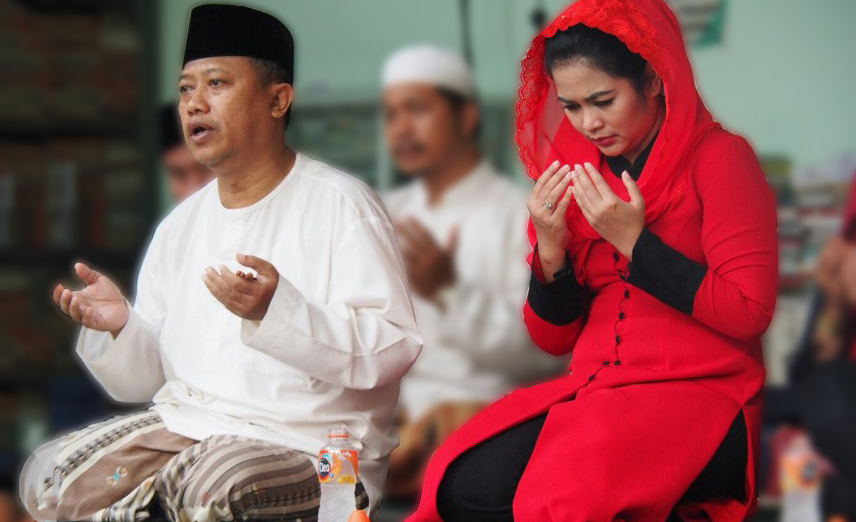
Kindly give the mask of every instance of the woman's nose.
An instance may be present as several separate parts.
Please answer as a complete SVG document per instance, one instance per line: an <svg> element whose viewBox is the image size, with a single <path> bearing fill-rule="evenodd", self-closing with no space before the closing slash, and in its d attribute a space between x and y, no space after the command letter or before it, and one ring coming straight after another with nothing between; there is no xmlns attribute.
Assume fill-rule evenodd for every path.
<svg viewBox="0 0 856 522"><path fill-rule="evenodd" d="M591 133L598 130L603 126L603 122L597 115L590 113L584 113L583 120L583 127L586 132Z"/></svg>

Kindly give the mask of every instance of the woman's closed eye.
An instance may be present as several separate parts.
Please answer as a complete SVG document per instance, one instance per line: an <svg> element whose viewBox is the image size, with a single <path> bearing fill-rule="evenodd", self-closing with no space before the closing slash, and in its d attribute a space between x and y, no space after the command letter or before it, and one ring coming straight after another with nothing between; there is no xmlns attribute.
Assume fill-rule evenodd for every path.
<svg viewBox="0 0 856 522"><path fill-rule="evenodd" d="M610 99L608 100L604 100L592 102L592 104L599 108L605 108L609 106L613 103L614 99ZM579 109L581 107L577 104L573 103L574 104L564 104L564 108L565 110L573 112Z"/></svg>

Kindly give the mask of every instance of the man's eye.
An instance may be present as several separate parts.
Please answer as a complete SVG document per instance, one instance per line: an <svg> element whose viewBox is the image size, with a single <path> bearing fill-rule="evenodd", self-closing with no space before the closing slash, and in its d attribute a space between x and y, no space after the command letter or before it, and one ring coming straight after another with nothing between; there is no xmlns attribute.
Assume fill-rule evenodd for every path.
<svg viewBox="0 0 856 522"><path fill-rule="evenodd" d="M595 102L596 107L606 107L612 104L613 100L614 99L609 99L611 100L607 100Z"/></svg>
<svg viewBox="0 0 856 522"><path fill-rule="evenodd" d="M212 79L211 81L210 79L209 85L216 87L222 85L224 82L222 80L216 79Z"/></svg>
<svg viewBox="0 0 856 522"><path fill-rule="evenodd" d="M182 95L183 94L188 93L190 90L190 86L184 85L183 85L179 87L179 90Z"/></svg>

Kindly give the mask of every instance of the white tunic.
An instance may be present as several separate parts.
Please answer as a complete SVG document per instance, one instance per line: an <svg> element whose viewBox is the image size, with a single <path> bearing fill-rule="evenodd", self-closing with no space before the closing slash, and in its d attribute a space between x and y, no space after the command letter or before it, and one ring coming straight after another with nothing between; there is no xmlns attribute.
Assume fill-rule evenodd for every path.
<svg viewBox="0 0 856 522"><path fill-rule="evenodd" d="M236 434L274 442L315 456L326 442L329 427L346 426L361 454L361 478L374 505L379 498L386 475L387 456L398 442L391 424L401 378L419 355L422 342L417 331L402 264L391 223L379 198L364 184L300 153L292 170L277 187L255 204L238 210L222 207L216 179L173 210L158 227L140 269L137 296L127 324L115 340L107 333L83 329L76 350L86 365L113 398L122 401L154 403L170 431L198 440L216 434ZM201 278L206 267L224 264L236 271L235 253L253 254L271 262L281 275L268 312L261 322L244 320L231 313L211 295Z"/></svg>
<svg viewBox="0 0 856 522"><path fill-rule="evenodd" d="M567 360L557 360L533 346L523 321L522 312L531 272L525 258L530 250L526 230L528 219L526 192L501 175L485 160L473 171L447 190L439 202L430 206L424 184L419 179L386 196L384 200L393 219L412 217L425 227L439 245L446 246L453 227L459 229L455 261L458 283L444 295L445 309L414 294L413 299L418 325L424 339L424 349L418 360L402 382L401 404L412 418L417 418L442 402L473 401L491 402L521 383L527 383L567 366Z"/></svg>

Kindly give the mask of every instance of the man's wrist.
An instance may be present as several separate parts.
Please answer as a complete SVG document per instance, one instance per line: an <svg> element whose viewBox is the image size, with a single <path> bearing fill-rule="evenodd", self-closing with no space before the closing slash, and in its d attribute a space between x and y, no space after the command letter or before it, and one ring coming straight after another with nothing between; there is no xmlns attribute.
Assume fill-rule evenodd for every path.
<svg viewBox="0 0 856 522"><path fill-rule="evenodd" d="M114 340L121 334L122 330L126 327L128 322L130 319L131 308L127 300L124 300L125 309L126 311L126 315L125 319L122 324L119 328L112 330L108 330Z"/></svg>

